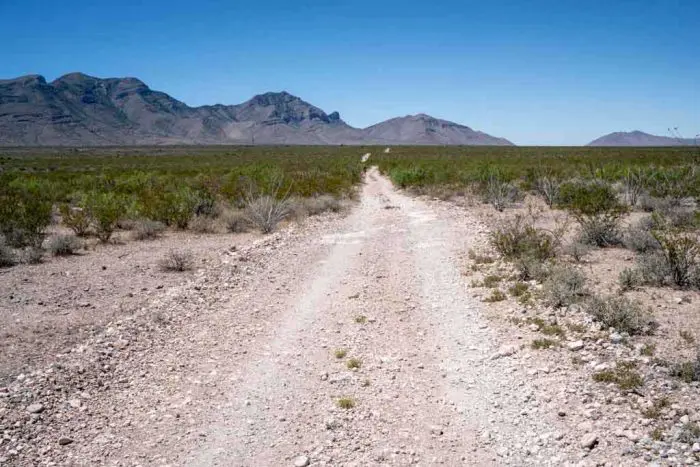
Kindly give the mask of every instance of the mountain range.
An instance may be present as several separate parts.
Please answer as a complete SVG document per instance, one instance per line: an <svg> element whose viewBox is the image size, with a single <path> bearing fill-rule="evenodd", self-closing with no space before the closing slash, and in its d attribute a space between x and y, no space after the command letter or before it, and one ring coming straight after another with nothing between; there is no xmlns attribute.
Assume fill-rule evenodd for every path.
<svg viewBox="0 0 700 467"><path fill-rule="evenodd" d="M79 73L70 73L51 82L36 74L8 80L0 80L0 145L9 146L44 145L86 146L107 145L210 144L297 144L301 145L356 144L489 145L513 145L510 141L473 130L466 126L421 114L390 119L364 129L354 128L342 120L338 112L328 113L286 92L273 92L257 95L242 104L191 107L165 93L153 90L137 78L114 78L102 79Z"/></svg>
<svg viewBox="0 0 700 467"><path fill-rule="evenodd" d="M630 132L616 132L605 135L589 143L588 146L636 146L640 147L647 146L680 146L695 145L697 140L653 135L639 131L632 131Z"/></svg>

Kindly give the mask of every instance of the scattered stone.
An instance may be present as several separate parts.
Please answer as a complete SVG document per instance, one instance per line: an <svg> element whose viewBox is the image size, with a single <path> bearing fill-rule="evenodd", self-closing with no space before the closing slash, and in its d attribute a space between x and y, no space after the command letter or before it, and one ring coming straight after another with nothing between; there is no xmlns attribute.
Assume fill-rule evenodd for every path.
<svg viewBox="0 0 700 467"><path fill-rule="evenodd" d="M577 341L571 342L567 345L567 348L571 351L578 351L583 349L584 347L584 343L581 339Z"/></svg>
<svg viewBox="0 0 700 467"><path fill-rule="evenodd" d="M598 438L597 434L593 433L590 433L583 436L580 441L580 447L586 449L593 449L598 443Z"/></svg>
<svg viewBox="0 0 700 467"><path fill-rule="evenodd" d="M73 439L66 437L62 437L58 439L58 444L62 446L65 446L73 443L74 441Z"/></svg>
<svg viewBox="0 0 700 467"><path fill-rule="evenodd" d="M497 353L492 357L493 360L513 355L518 351L518 347L514 345L508 345L501 347Z"/></svg>
<svg viewBox="0 0 700 467"><path fill-rule="evenodd" d="M26 411L33 414L38 414L44 411L45 407L41 404L39 403L35 403L37 404L32 404L27 407Z"/></svg>
<svg viewBox="0 0 700 467"><path fill-rule="evenodd" d="M309 465L310 463L310 459L306 456L301 455L303 456L298 456L294 461L294 466L297 467L305 467Z"/></svg>

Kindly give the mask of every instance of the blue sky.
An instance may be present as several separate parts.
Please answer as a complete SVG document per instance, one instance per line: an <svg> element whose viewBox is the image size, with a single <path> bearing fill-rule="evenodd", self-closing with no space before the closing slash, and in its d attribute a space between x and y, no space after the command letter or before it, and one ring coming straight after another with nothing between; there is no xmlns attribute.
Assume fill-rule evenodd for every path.
<svg viewBox="0 0 700 467"><path fill-rule="evenodd" d="M241 102L260 92L286 90L329 112L337 110L350 125L363 127L391 117L422 112L461 123L520 144L583 144L605 133L637 129L663 135L673 126L688 137L700 133L700 0L629 0L433 1L295 1L151 0L91 1L0 0L0 77L9 78L31 73L43 74L49 80L75 70L102 77L134 76L190 105Z"/></svg>

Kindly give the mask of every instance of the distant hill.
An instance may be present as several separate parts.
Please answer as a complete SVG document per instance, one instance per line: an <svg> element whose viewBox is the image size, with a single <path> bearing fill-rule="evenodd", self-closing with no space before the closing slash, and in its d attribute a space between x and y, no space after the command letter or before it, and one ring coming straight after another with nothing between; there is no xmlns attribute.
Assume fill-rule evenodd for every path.
<svg viewBox="0 0 700 467"><path fill-rule="evenodd" d="M353 128L343 121L337 112L328 113L286 92L273 92L257 95L242 104L191 107L162 92L153 90L137 78L114 78L102 79L79 73L71 73L48 83L43 76L35 75L0 81L0 145L59 145L82 146L105 145L195 144L438 144L444 145L481 144L513 144L504 139L493 137L458 124L421 115L392 119L365 129Z"/></svg>
<svg viewBox="0 0 700 467"><path fill-rule="evenodd" d="M366 137L373 141L397 144L442 145L456 144L461 145L514 145L510 141L483 133L462 125L448 121L439 119L423 114L395 118L370 126L364 130Z"/></svg>
<svg viewBox="0 0 700 467"><path fill-rule="evenodd" d="M693 145L697 143L692 139L681 139L670 137L653 135L639 131L634 131L630 132L615 132L601 137L589 143L587 146L674 146Z"/></svg>

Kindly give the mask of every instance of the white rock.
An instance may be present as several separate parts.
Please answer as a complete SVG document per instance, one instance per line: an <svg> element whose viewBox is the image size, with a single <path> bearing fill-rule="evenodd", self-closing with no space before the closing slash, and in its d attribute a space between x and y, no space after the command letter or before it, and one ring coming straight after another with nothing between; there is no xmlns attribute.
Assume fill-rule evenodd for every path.
<svg viewBox="0 0 700 467"><path fill-rule="evenodd" d="M617 333L612 333L610 336L610 341L614 344L618 344L622 342L623 341L623 337L621 334Z"/></svg>
<svg viewBox="0 0 700 467"><path fill-rule="evenodd" d="M581 340L577 340L579 341L570 342L567 346L568 349L572 351L578 351L583 349L584 347L584 342Z"/></svg>
<svg viewBox="0 0 700 467"><path fill-rule="evenodd" d="M309 465L310 463L310 459L306 456L301 455L303 456L298 456L294 461L294 466L297 467L305 467Z"/></svg>
<svg viewBox="0 0 700 467"><path fill-rule="evenodd" d="M700 452L700 443L697 443L697 442L693 444L692 449L693 452Z"/></svg>
<svg viewBox="0 0 700 467"><path fill-rule="evenodd" d="M40 413L44 411L44 406L39 403L35 403L37 404L33 404L29 405L26 409L28 413L36 414Z"/></svg>

